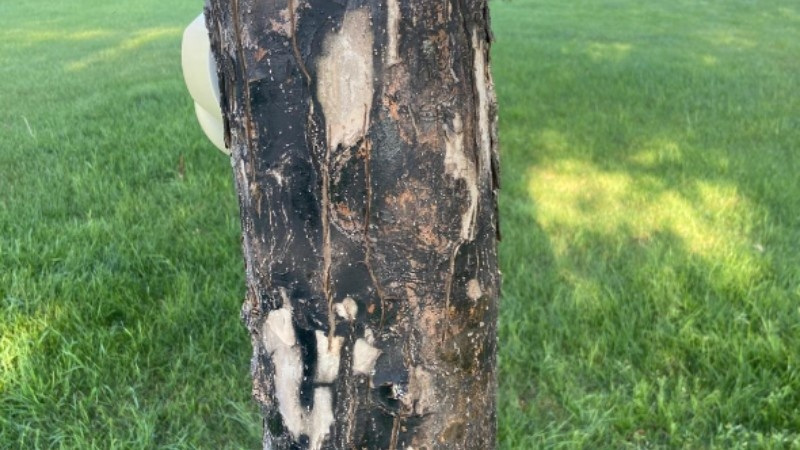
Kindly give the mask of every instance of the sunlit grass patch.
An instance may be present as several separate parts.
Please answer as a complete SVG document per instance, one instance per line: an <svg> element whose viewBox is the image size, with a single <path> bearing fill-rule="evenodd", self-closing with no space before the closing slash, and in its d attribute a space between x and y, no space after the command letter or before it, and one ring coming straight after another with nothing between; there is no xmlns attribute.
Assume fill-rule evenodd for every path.
<svg viewBox="0 0 800 450"><path fill-rule="evenodd" d="M93 40L110 36L115 33L108 29L94 29L66 30L53 30L52 28L35 30L12 28L13 29L0 31L6 41L11 41L20 46L28 46L40 44L46 42L66 42Z"/></svg>
<svg viewBox="0 0 800 450"><path fill-rule="evenodd" d="M738 193L734 185L720 185L705 181L688 181L681 188L688 194L663 186L657 178L651 175L633 176L623 170L615 171L602 170L584 161L566 159L545 167L533 167L529 172L529 194L536 203L541 225L548 234L578 233L583 230L607 235L610 239L623 235L644 245L657 233L668 233L677 237L690 252L711 261L717 259L721 261L729 253L757 249L758 244L748 237L749 219L756 209L754 205ZM666 154L674 153L674 145L667 144ZM651 159L652 155L637 155L639 159ZM663 162L662 153L654 157Z"/></svg>
<svg viewBox="0 0 800 450"><path fill-rule="evenodd" d="M615 42L613 43L593 42L588 45L586 50L588 54L593 60L598 61L603 60L618 61L629 55L632 49L632 45L628 43Z"/></svg>
<svg viewBox="0 0 800 450"><path fill-rule="evenodd" d="M39 314L31 316L16 312L10 307L0 322L0 392L17 387L14 383L21 378L21 371L27 371L36 370L30 365L31 355L36 349L36 343L47 325L47 318ZM20 299L8 298L6 303L21 303Z"/></svg>
<svg viewBox="0 0 800 450"><path fill-rule="evenodd" d="M182 33L182 29L178 27L157 27L137 31L130 37L126 38L112 47L106 48L88 55L76 61L66 64L66 70L71 71L82 70L92 64L100 62L113 62L121 58L147 44L160 39L170 38L173 42Z"/></svg>

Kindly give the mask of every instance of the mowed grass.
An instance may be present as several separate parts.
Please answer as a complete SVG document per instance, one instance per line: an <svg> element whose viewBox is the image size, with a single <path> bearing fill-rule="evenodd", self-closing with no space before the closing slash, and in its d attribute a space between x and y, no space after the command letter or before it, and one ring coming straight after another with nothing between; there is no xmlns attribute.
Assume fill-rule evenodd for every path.
<svg viewBox="0 0 800 450"><path fill-rule="evenodd" d="M501 436L506 448L800 448L800 85L800 4L793 1L603 1L528 1L494 2L494 66L501 107L501 135L504 167L502 264L505 276L501 326Z"/></svg>
<svg viewBox="0 0 800 450"><path fill-rule="evenodd" d="M257 448L261 428L255 406L250 400L248 375L250 342L238 318L244 291L237 209L228 162L201 136L180 72L180 42L182 30L202 9L202 1L179 2L82 0L65 2L39 1L3 2L0 11L0 309L0 448Z"/></svg>
<svg viewBox="0 0 800 450"><path fill-rule="evenodd" d="M515 0L492 2L496 43L492 62L500 101L504 176L502 265L505 278L500 340L500 432L502 448L800 448L800 26L800 6L792 1L595 1ZM0 4L0 440L0 448L258 448L260 431L257 409L249 398L249 340L237 317L244 292L236 202L227 161L201 135L179 72L180 31L202 9L202 1L32 1Z"/></svg>

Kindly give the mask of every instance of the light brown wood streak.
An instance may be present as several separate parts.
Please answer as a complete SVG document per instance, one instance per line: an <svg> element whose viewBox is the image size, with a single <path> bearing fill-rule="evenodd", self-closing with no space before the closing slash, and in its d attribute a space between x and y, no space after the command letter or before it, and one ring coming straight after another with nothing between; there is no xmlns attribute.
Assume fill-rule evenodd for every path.
<svg viewBox="0 0 800 450"><path fill-rule="evenodd" d="M307 83L310 85L312 80L310 75L306 67L297 43L296 34L296 25L295 0L288 0L288 9L291 31L291 43L294 56L301 71L304 75Z"/></svg>
<svg viewBox="0 0 800 450"><path fill-rule="evenodd" d="M329 142L326 146L324 160L320 163L322 176L321 211L321 215L323 243L323 290L328 306L329 344L335 334L335 318L333 300L333 296L331 290L331 275L332 257L330 223L330 210L331 206L329 190L330 188L330 167L331 147ZM330 129L328 133L330 137Z"/></svg>

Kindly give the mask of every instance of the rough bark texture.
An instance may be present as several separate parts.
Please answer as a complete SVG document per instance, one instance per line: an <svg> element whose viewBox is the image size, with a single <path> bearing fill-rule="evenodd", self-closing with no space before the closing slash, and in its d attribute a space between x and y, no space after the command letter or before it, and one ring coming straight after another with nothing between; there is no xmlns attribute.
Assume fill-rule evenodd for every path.
<svg viewBox="0 0 800 450"><path fill-rule="evenodd" d="M264 447L278 449L378 449L494 449L496 432L496 323L500 281L497 263L497 173L496 106L488 63L490 35L487 0L211 0L206 15L218 64L226 131L240 202L248 291L242 314L252 336L254 393L264 412Z"/></svg>

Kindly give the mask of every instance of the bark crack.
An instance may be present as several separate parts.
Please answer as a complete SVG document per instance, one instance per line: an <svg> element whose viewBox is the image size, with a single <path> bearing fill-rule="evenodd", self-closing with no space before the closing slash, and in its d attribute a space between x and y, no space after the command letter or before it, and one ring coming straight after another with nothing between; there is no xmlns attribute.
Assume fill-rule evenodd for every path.
<svg viewBox="0 0 800 450"><path fill-rule="evenodd" d="M384 326L386 305L385 303L386 299L381 285L376 276L371 262L372 254L372 247L370 243L369 233L371 216L371 206L373 194L372 191L371 168L371 156L372 146L369 140L365 138L365 173L366 195L365 205L364 236L365 258L364 263L376 291L381 307L381 316L379 329L379 333L383 331ZM364 127L366 136L367 114L365 109Z"/></svg>
<svg viewBox="0 0 800 450"><path fill-rule="evenodd" d="M366 192L365 204L364 229L363 233L365 257L364 262L381 306L381 315L379 327L379 334L383 332L385 320L386 304L387 299L384 291L374 271L372 263L372 247L370 244L369 232L371 223L371 207L373 198L371 168L372 148L372 144L367 135L369 119L368 109L368 105L365 104L362 135L365 136L363 144L365 152L365 187Z"/></svg>
<svg viewBox="0 0 800 450"><path fill-rule="evenodd" d="M251 179L253 179L255 166L254 161L255 156L254 151L252 125L253 121L251 107L251 99L249 87L249 81L247 65L242 38L242 29L240 19L239 0L232 0L232 13L234 32L237 50L237 56L243 87L244 106L243 106L246 140L248 152L249 166Z"/></svg>
<svg viewBox="0 0 800 450"><path fill-rule="evenodd" d="M291 37L290 37L293 53L297 63L309 86L311 85L311 77L305 65L297 43L296 34L295 0L288 0L288 10L291 29Z"/></svg>
<svg viewBox="0 0 800 450"><path fill-rule="evenodd" d="M331 287L332 254L331 243L330 220L330 210L331 206L329 190L330 190L330 173L329 169L331 154L331 145L326 145L325 157L321 164L322 182L321 220L322 224L323 244L323 292L328 305L329 337L329 344L335 333L335 322L333 298ZM330 136L330 130L327 135Z"/></svg>
<svg viewBox="0 0 800 450"><path fill-rule="evenodd" d="M462 245L465 241L462 238L455 246L450 256L449 262L449 266L445 281L445 323L442 332L441 342L444 342L449 333L450 323L450 303L453 287L453 281L455 274L455 261L458 253Z"/></svg>

